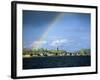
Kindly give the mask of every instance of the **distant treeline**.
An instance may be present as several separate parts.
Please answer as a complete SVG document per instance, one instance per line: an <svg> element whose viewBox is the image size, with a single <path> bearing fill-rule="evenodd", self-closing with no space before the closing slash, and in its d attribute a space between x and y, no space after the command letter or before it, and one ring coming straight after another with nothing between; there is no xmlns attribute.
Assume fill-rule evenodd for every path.
<svg viewBox="0 0 100 80"><path fill-rule="evenodd" d="M40 56L89 56L91 52L90 51L92 50L88 49L80 49L79 51L69 52L64 50L60 50L56 49L58 50L53 49L49 50L49 49L40 48L36 49L30 49L24 48L23 51L23 57L27 57Z"/></svg>

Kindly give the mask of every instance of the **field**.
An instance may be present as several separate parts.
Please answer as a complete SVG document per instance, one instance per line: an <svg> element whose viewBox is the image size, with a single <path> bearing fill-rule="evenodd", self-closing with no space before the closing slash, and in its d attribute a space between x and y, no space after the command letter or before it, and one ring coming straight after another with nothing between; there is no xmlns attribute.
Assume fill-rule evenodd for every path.
<svg viewBox="0 0 100 80"><path fill-rule="evenodd" d="M23 52L23 57L33 57L37 56L35 57L42 56L40 57L51 56L89 56L90 54L90 49L82 49L78 51L70 52L63 50L55 49L57 50L54 49L50 50L42 48L38 48L40 49L24 49Z"/></svg>

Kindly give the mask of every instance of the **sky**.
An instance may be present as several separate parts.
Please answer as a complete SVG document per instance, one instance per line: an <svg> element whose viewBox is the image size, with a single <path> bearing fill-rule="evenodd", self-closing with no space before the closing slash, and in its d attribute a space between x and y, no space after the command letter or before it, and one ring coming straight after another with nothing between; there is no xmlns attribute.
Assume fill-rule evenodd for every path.
<svg viewBox="0 0 100 80"><path fill-rule="evenodd" d="M87 13L78 13L66 12L62 12L40 11L23 10L23 48L43 48L52 49L56 49L57 47L62 50L72 51L76 51L85 48L90 48L90 23L91 25L90 21L91 15Z"/></svg>

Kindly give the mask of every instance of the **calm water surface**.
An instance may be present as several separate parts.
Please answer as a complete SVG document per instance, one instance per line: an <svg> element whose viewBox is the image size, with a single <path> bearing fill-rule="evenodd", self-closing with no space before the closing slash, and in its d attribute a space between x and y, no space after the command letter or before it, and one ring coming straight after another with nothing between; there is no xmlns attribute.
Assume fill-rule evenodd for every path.
<svg viewBox="0 0 100 80"><path fill-rule="evenodd" d="M90 56L57 56L55 57L37 57L27 58L23 58L23 69L37 69L46 68L50 68L65 67L77 67L86 66L90 66L91 65L91 61Z"/></svg>

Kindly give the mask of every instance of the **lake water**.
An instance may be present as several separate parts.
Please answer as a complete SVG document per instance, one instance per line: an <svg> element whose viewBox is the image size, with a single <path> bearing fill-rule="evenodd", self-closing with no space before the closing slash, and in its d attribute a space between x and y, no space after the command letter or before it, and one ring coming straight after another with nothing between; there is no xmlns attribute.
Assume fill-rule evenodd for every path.
<svg viewBox="0 0 100 80"><path fill-rule="evenodd" d="M35 69L50 68L65 67L76 67L87 66L91 66L91 60L90 56L57 56L55 57L37 57L27 58L23 58L23 69Z"/></svg>

